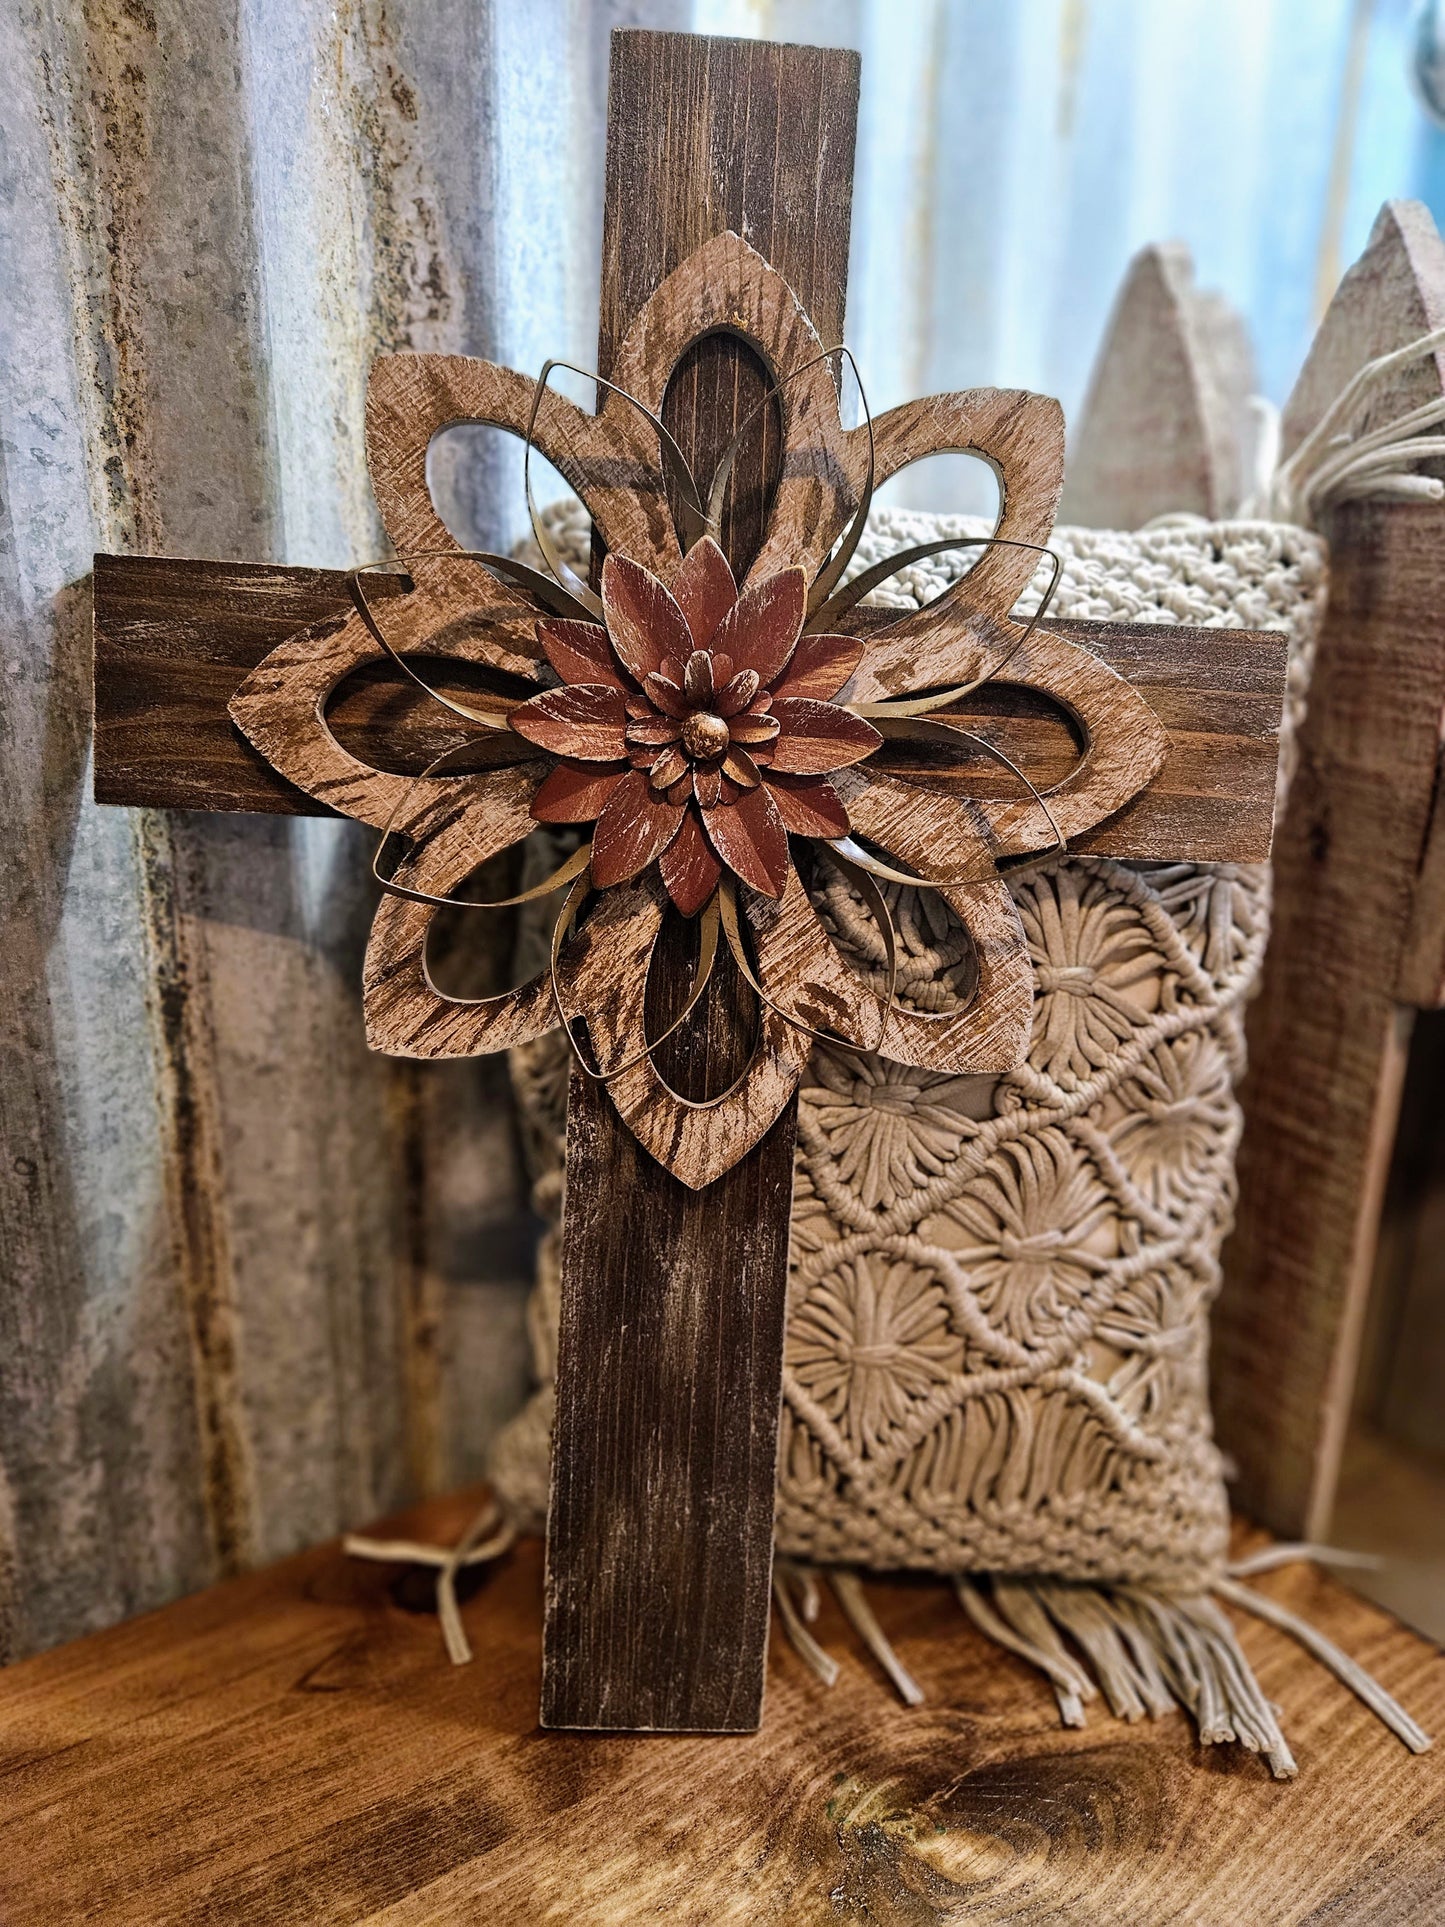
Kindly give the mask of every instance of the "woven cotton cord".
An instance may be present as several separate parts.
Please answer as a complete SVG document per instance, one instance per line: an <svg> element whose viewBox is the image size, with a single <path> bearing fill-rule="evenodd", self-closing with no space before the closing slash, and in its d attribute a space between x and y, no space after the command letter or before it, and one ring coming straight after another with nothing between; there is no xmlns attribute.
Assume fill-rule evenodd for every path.
<svg viewBox="0 0 1445 1927"><path fill-rule="evenodd" d="M1438 328L1391 352L1371 359L1358 370L1288 459L1276 466L1271 456L1278 445L1278 415L1273 411L1273 433L1260 436L1260 451L1272 469L1240 514L1317 528L1327 509L1350 500L1438 501L1445 497L1445 480L1415 472L1416 463L1445 455L1445 437L1426 432L1445 422L1445 394L1360 433L1350 426L1370 399L1401 369L1445 347L1445 328Z"/></svg>

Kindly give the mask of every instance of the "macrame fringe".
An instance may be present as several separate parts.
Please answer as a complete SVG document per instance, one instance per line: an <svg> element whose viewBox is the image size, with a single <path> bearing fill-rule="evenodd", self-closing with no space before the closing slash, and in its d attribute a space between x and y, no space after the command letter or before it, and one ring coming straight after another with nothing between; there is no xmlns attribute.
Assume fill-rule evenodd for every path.
<svg viewBox="0 0 1445 1927"><path fill-rule="evenodd" d="M1265 1699L1231 1625L1217 1602L1222 1599L1288 1633L1350 1688L1412 1752L1425 1752L1433 1742L1372 1676L1304 1620L1238 1581L1304 1557L1350 1567L1374 1564L1373 1560L1316 1546L1275 1546L1231 1568L1205 1593L1186 1596L1157 1593L1135 1585L1096 1585L1060 1580L954 1575L953 1583L960 1605L980 1632L1037 1668L1052 1684L1064 1726L1083 1727L1086 1704L1102 1695L1113 1715L1130 1722L1183 1709L1194 1718L1202 1744L1236 1743L1260 1755L1276 1778L1291 1778L1298 1770L1273 1706ZM839 1669L804 1623L816 1616L817 1584L808 1568L779 1560L773 1583L785 1634L825 1686L835 1683ZM925 1696L897 1656L867 1604L860 1578L847 1570L826 1573L844 1614L907 1704L921 1704Z"/></svg>
<svg viewBox="0 0 1445 1927"><path fill-rule="evenodd" d="M464 1568L485 1564L503 1556L518 1539L518 1527L496 1499L489 1498L451 1549L412 1541L385 1541L349 1534L342 1541L345 1554L367 1560L432 1567L437 1570L437 1609L447 1653L454 1665L467 1665L474 1656L461 1621L456 1594L456 1576Z"/></svg>
<svg viewBox="0 0 1445 1927"><path fill-rule="evenodd" d="M1302 1560L1355 1568L1379 1565L1375 1558L1311 1544L1273 1545L1229 1567L1207 1592L1189 1596L1158 1593L1136 1585L1098 1585L1062 1580L954 1574L952 1582L960 1606L980 1632L1038 1669L1052 1684L1064 1726L1084 1727L1086 1704L1102 1695L1113 1716L1132 1722L1182 1708L1193 1716L1202 1744L1236 1743L1261 1756L1277 1779L1298 1771L1272 1705L1265 1699L1218 1598L1290 1634L1359 1698L1414 1753L1430 1750L1432 1739L1367 1672L1308 1623L1239 1581ZM348 1535L342 1549L353 1557L436 1569L437 1609L448 1657L458 1666L474 1657L460 1618L455 1586L459 1571L503 1558L521 1534L520 1525L496 1499L489 1498L452 1548ZM780 1555L774 1559L772 1591L784 1632L794 1650L825 1687L835 1686L841 1669L812 1633L821 1600L818 1570ZM868 1603L861 1577L844 1567L821 1570L848 1623L908 1706L922 1705L927 1697L897 1655Z"/></svg>
<svg viewBox="0 0 1445 1927"><path fill-rule="evenodd" d="M1256 454L1261 469L1254 496L1240 512L1316 528L1328 509L1350 500L1439 501L1445 494L1445 481L1415 472L1420 462L1445 456L1445 435L1427 432L1445 423L1445 398L1437 397L1365 430L1359 425L1380 389L1388 386L1403 367L1437 353L1445 344L1445 328L1437 328L1393 351L1368 361L1357 370L1288 459L1277 464L1278 416L1257 435Z"/></svg>

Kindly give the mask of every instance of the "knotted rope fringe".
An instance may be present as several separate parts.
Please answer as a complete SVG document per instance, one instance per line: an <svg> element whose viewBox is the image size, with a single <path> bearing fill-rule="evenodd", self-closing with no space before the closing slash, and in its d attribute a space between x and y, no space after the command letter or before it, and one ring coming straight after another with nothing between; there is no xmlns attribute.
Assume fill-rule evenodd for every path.
<svg viewBox="0 0 1445 1927"><path fill-rule="evenodd" d="M1181 1708L1193 1715L1202 1744L1237 1743L1262 1757L1276 1778L1293 1777L1298 1769L1273 1708L1264 1697L1230 1623L1215 1601L1220 1598L1292 1636L1356 1695L1414 1753L1426 1752L1433 1743L1408 1713L1363 1669L1306 1621L1225 1573L1205 1593L1177 1597L1130 1585L1109 1586L1048 1579L1004 1579L957 1573L952 1580L960 1605L981 1633L1042 1671L1054 1688L1064 1726L1084 1727L1086 1703L1102 1694L1114 1716L1131 1722ZM908 1705L920 1705L926 1696L902 1665L868 1606L857 1574L834 1570L827 1575L848 1619ZM808 1631L786 1591L809 1583L808 1569L782 1561L774 1588L789 1641L826 1687L837 1682L838 1665ZM1304 1545L1270 1547L1230 1570L1261 1573L1309 1557L1347 1566L1374 1563L1358 1555Z"/></svg>
<svg viewBox="0 0 1445 1927"><path fill-rule="evenodd" d="M1340 1680L1414 1753L1430 1750L1432 1739L1363 1668L1302 1618L1238 1581L1303 1559L1353 1568L1378 1564L1372 1557L1311 1544L1273 1545L1229 1567L1205 1593L1177 1597L1138 1586L1093 1584L1054 1579L951 1575L959 1605L982 1634L1042 1672L1054 1688L1062 1724L1079 1729L1086 1724L1085 1705L1102 1694L1113 1716L1131 1722L1183 1709L1193 1716L1202 1744L1237 1743L1262 1757L1276 1778L1291 1778L1298 1770L1273 1708L1265 1699L1217 1597L1289 1634ZM448 1657L460 1666L474 1657L460 1618L455 1586L459 1570L500 1559L520 1537L518 1524L501 1503L489 1497L453 1547L347 1535L342 1549L353 1557L436 1569L437 1608ZM777 1556L771 1589L788 1642L825 1687L834 1687L840 1667L810 1631L821 1605L817 1574L808 1564ZM927 1695L901 1662L869 1605L859 1574L843 1567L822 1571L846 1620L908 1707L924 1704Z"/></svg>

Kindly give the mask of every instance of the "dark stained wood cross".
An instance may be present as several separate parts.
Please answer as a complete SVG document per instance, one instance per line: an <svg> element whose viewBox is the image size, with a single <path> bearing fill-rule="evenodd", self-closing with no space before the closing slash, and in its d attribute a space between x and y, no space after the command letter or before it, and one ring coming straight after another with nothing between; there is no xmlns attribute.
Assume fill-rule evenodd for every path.
<svg viewBox="0 0 1445 1927"><path fill-rule="evenodd" d="M752 1150L705 1189L688 1188L643 1150L600 1086L574 1072L569 1095L561 1322L547 1563L543 1722L554 1727L745 1731L759 1724L766 1646L795 1118L791 1102ZM859 64L852 53L627 31L613 35L599 357L605 377L628 325L659 284L707 239L730 231L746 238L791 284L826 342L842 341ZM151 807L325 813L260 758L230 722L227 705L243 679L280 641L352 609L345 572L98 555L95 578L96 666L95 792L98 801ZM1143 695L1168 734L1167 760L1150 788L1073 847L1118 857L1253 861L1269 852L1284 638L1232 631L1051 621L1050 630L1088 647ZM697 472L704 475L768 390L768 374L746 343L717 332L688 350L667 389L664 417ZM689 1024L661 1049L662 1067L684 1096L722 1088L745 1053L749 997L726 957ZM331 729L359 753L404 746L417 767L451 740L428 708L379 671L354 677L326 714ZM740 578L760 542L768 491L732 490L722 540ZM978 728L1019 753L1038 746L1028 712L990 706L981 693ZM764 481L777 479L777 437L763 449Z"/></svg>

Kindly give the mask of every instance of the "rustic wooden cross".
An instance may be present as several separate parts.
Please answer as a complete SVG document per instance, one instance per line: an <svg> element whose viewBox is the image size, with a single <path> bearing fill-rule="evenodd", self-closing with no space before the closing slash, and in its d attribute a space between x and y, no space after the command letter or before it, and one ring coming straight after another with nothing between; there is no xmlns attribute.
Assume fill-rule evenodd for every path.
<svg viewBox="0 0 1445 1927"><path fill-rule="evenodd" d="M768 1122L711 1182L683 1181L639 1141L639 1124L607 1087L574 1070L569 1095L561 1322L547 1563L543 1723L558 1727L744 1731L759 1723L766 1646L798 1053ZM685 262L746 277L778 270L826 345L842 341L859 62L849 53L626 31L613 37L598 372L612 376L648 300ZM1077 850L1140 859L1258 861L1269 851L1284 652L1278 635L1076 622L1050 623L1040 657L1076 665L1055 687L1054 716L1072 714L1069 675L1117 691L1117 727L1062 755L1030 691L1025 657L953 715L1030 764L1034 783L1128 798L1069 840ZM322 813L326 805L286 780L233 725L258 665L303 630L322 643L356 616L345 572L97 556L95 796L103 802L162 807ZM1033 494L1043 497L1041 536L1054 513L1062 455L1055 406L1025 394L982 391L895 410L887 469L943 448L979 448L999 466L1010 527ZM726 312L681 349L661 413L692 467L703 476L787 368L766 367L741 320ZM403 746L415 767L454 740L376 652L327 710L327 727L364 761ZM752 996L725 953L696 1011L656 1055L683 1097L721 1089L746 1058ZM747 484L732 487L720 539L741 583L786 476L776 404ZM434 407L436 370L411 357L380 365L373 383L405 430L413 392ZM425 487L418 456L432 428L468 412L454 399L412 439L409 474L399 482L386 434L369 441L378 496ZM873 673L875 696L929 680L927 635ZM693 967L678 946L657 956L660 997L679 1001ZM1014 1041L1027 1033L1027 964L1013 961ZM877 632L890 612L856 607L837 626L855 636ZM893 789L895 819L944 777L917 772L918 790ZM374 578L377 607L402 606L399 581Z"/></svg>

